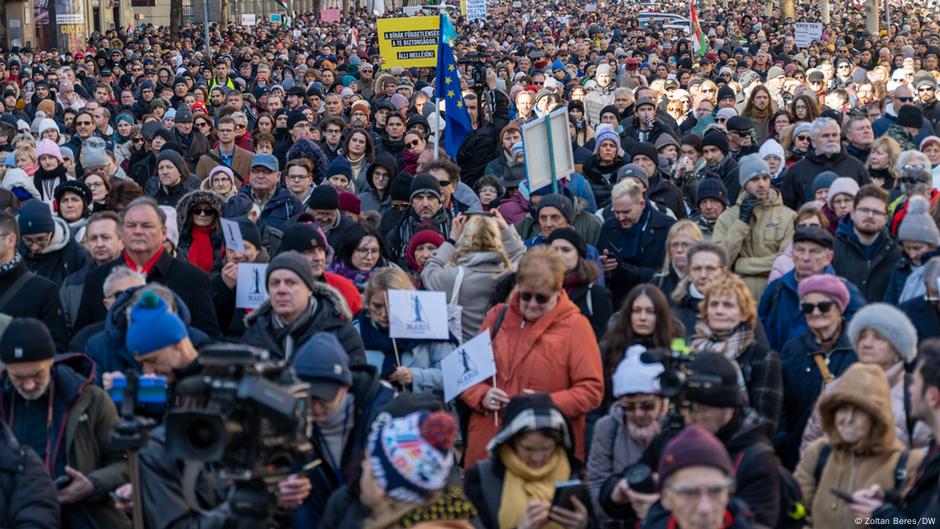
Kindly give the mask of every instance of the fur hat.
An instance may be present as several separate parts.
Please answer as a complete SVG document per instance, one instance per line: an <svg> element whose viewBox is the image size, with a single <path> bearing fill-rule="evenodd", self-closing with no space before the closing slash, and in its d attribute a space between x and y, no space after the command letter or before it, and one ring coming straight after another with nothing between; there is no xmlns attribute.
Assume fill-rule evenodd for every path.
<svg viewBox="0 0 940 529"><path fill-rule="evenodd" d="M906 314L893 305L882 303L872 303L864 307L854 315L848 327L848 336L854 349L858 351L858 343L864 330L869 329L876 331L879 335L890 343L892 347L906 363L910 364L916 357L918 340L917 331Z"/></svg>

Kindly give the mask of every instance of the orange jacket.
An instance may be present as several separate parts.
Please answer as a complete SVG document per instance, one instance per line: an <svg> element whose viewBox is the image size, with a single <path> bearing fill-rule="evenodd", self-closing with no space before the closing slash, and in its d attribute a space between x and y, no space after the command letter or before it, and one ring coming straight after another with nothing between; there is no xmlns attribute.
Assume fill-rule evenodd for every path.
<svg viewBox="0 0 940 529"><path fill-rule="evenodd" d="M563 291L556 307L535 321L525 323L519 308L518 295L514 294L501 326L492 342L496 365L496 385L512 398L526 390L549 393L554 403L569 419L575 439L575 455L584 461L584 432L586 415L600 405L604 394L601 355L589 320L583 316L577 307ZM465 391L460 398L474 411L470 421L467 443L466 468L487 457L486 446L498 429L490 412L481 406L486 393L492 386L492 380L487 380ZM491 329L504 305L501 304L489 309L481 329Z"/></svg>

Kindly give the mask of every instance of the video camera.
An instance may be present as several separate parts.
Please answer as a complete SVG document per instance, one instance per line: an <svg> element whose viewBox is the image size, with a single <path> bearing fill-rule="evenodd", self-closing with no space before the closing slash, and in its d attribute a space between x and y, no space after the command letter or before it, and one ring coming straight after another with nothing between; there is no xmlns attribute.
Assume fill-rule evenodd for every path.
<svg viewBox="0 0 940 529"><path fill-rule="evenodd" d="M669 349L654 349L646 351L641 354L641 360L645 363L663 363L664 371L660 376L660 388L662 396L670 399L669 410L666 421L667 427L679 429L683 427L684 421L679 411L680 405L688 400L687 395L690 390L697 392L707 392L721 386L722 381L719 376L693 373L689 368L695 357L682 338L672 339Z"/></svg>
<svg viewBox="0 0 940 529"><path fill-rule="evenodd" d="M271 361L268 351L244 345L219 343L206 346L200 350L199 361L203 368L199 374L184 378L175 385L174 398L183 405L169 410L165 422L167 449L172 457L182 460L219 463L222 478L245 481L259 479L269 484L287 476L311 449L307 402L307 384L299 383L286 363Z"/></svg>
<svg viewBox="0 0 940 529"><path fill-rule="evenodd" d="M474 90L478 95L482 93L486 87L487 69L489 66L486 61L488 58L485 53L474 51L465 54L457 63L461 65L467 65L470 72L470 78L467 85Z"/></svg>

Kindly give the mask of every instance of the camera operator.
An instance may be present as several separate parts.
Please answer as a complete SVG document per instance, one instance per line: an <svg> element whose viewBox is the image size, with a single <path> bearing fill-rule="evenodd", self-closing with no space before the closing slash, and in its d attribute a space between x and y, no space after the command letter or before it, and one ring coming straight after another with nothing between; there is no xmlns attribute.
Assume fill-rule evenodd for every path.
<svg viewBox="0 0 940 529"><path fill-rule="evenodd" d="M509 101L507 96L496 88L497 77L494 70L486 68L485 91L481 89L477 94L464 94L464 101L471 120L473 132L466 137L457 154L457 163L461 168L460 180L469 187L474 188L478 179L482 177L487 163L500 155L499 133L509 122ZM487 104L491 110L488 120L485 110Z"/></svg>
<svg viewBox="0 0 940 529"><path fill-rule="evenodd" d="M757 523L766 527L776 527L781 506L779 461L770 444L767 424L755 411L742 405L742 390L738 382L738 369L727 359L718 353L701 353L688 365L689 379L709 381L691 386L687 382L678 399L682 404L682 415L686 426L697 426L706 430L720 440L736 464L735 478L737 482L735 497L746 502L753 512ZM642 494L631 490L624 478L616 475L606 481L600 492L601 505L610 516L627 520L636 518L643 521L653 504L660 500L659 494ZM652 441L640 461L654 469L660 460L660 454L667 442L678 432L674 429L667 429Z"/></svg>
<svg viewBox="0 0 940 529"><path fill-rule="evenodd" d="M140 453L140 477L143 502L144 525L147 529L186 528L212 529L223 528L231 516L226 500L226 491L212 464L204 464L195 484L195 492L199 505L191 505L184 496L183 479L183 462L173 458L167 453L165 429L161 426L151 432L149 443ZM141 365L146 374L165 375L170 383L201 371L197 351L190 340L186 326L178 316L170 311L165 301L149 291L144 294L130 312L127 336L127 348ZM301 505L310 490L310 481L303 477L292 475L277 484L278 491L277 506L282 509L294 509ZM117 493L123 496L130 496L130 487L124 486ZM123 501L120 506L125 509L132 507L129 502Z"/></svg>
<svg viewBox="0 0 940 529"><path fill-rule="evenodd" d="M348 356L333 334L323 332L313 335L298 351L293 364L296 375L309 385L309 408L313 426L311 461L322 460L319 464L307 474L313 486L311 493L294 517L294 529L319 527L330 495L346 483L355 480L359 474L359 467L365 453L371 426L381 408L395 398L395 391L386 383L380 380L374 367L367 365L356 365L351 368Z"/></svg>
<svg viewBox="0 0 940 529"><path fill-rule="evenodd" d="M55 344L48 329L41 321L31 318L17 318L12 320L0 340L0 358L6 367L2 377L2 402L0 414L22 444L33 449L44 462L47 471L58 481L58 501L62 508L62 522L65 527L103 529L130 528L129 520L113 507L108 493L127 479L127 464L122 452L111 449L108 436L118 421L116 408L107 393L93 383L94 366L90 358L80 354L56 356Z"/></svg>

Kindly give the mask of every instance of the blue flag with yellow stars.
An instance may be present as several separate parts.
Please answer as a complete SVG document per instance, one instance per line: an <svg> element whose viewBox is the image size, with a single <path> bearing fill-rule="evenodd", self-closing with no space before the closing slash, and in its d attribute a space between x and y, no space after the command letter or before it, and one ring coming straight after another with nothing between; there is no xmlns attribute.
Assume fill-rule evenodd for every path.
<svg viewBox="0 0 940 529"><path fill-rule="evenodd" d="M444 142L445 150L451 158L456 158L457 153L465 138L473 132L471 120L463 99L457 67L451 44L456 36L456 30L446 15L442 14L440 25L440 37L438 53L436 88L436 96L445 101L445 121Z"/></svg>

